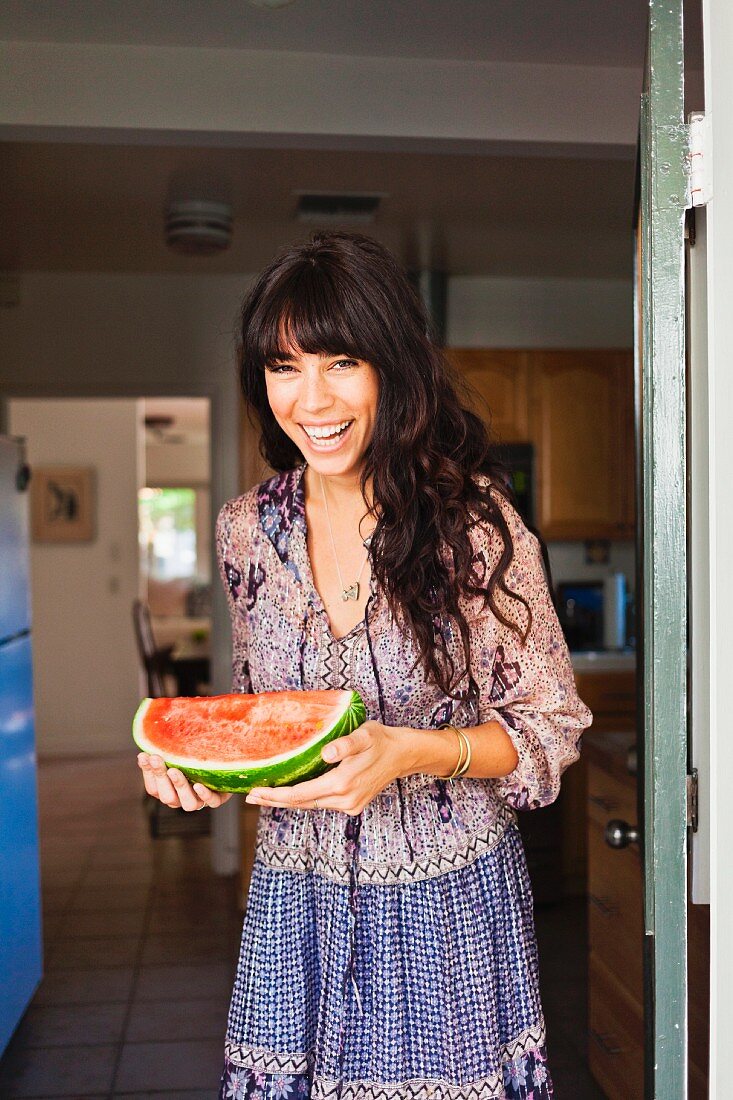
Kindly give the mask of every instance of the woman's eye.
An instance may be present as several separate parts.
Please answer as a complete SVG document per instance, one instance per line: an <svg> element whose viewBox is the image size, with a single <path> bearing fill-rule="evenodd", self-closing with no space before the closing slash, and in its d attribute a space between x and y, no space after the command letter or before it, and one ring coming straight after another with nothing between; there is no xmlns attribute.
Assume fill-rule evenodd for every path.
<svg viewBox="0 0 733 1100"><path fill-rule="evenodd" d="M342 368L350 367L358 365L357 361L352 359L344 359L346 360L341 360L332 365L337 368Z"/></svg>
<svg viewBox="0 0 733 1100"><path fill-rule="evenodd" d="M268 364L266 369L269 373L278 374L283 374L292 372L294 368L289 364Z"/></svg>

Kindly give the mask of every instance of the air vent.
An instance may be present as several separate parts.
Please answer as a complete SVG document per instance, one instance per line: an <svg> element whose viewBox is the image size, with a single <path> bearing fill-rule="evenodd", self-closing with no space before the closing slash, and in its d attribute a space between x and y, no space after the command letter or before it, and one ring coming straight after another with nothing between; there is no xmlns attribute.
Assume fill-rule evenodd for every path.
<svg viewBox="0 0 733 1100"><path fill-rule="evenodd" d="M311 193L299 192L296 213L297 220L308 223L352 223L365 224L374 222L381 200L386 196L382 193Z"/></svg>

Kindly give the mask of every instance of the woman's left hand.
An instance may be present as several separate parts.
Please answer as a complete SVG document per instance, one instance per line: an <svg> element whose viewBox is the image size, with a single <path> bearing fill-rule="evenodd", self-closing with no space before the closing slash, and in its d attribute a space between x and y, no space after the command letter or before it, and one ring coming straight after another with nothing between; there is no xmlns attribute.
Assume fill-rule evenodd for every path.
<svg viewBox="0 0 733 1100"><path fill-rule="evenodd" d="M338 765L319 777L291 786L254 788L246 797L246 802L262 805L303 809L333 809L357 816L370 801L392 781L411 772L416 731L407 728L386 726L376 721L368 720L352 733L328 743L321 752L325 760Z"/></svg>

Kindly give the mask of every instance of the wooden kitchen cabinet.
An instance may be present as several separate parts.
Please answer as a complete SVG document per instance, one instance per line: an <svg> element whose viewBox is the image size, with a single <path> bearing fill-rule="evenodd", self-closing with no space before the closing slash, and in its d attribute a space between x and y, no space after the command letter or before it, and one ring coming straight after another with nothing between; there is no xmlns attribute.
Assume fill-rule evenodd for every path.
<svg viewBox="0 0 733 1100"><path fill-rule="evenodd" d="M633 357L632 350L584 349L558 350L524 349L450 348L445 353L471 388L473 408L490 423L499 442L533 442L535 449L537 525L547 540L630 539L634 538L635 499Z"/></svg>
<svg viewBox="0 0 733 1100"><path fill-rule="evenodd" d="M483 418L487 420L490 414L492 427L498 439L503 442L526 442L529 437L529 410L528 353L524 350L475 348L446 348L446 355L468 384L472 392L472 408Z"/></svg>
<svg viewBox="0 0 733 1100"><path fill-rule="evenodd" d="M619 818L636 825L637 821L636 777L627 770L628 751L633 743L633 734L607 732L587 735L588 795L587 825L588 833L588 1059L591 1072L610 1100L644 1100L644 1029L642 959L643 929L641 852L635 843L623 849L613 849L606 843L604 834L608 820Z"/></svg>
<svg viewBox="0 0 733 1100"><path fill-rule="evenodd" d="M530 437L536 448L538 526L546 539L629 539L633 537L634 499L634 457L631 350L572 350L530 351Z"/></svg>

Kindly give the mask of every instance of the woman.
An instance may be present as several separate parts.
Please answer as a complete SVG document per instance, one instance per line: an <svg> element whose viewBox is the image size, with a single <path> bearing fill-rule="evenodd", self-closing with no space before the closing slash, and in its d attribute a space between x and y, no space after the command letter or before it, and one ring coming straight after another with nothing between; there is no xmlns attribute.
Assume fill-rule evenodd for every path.
<svg viewBox="0 0 733 1100"><path fill-rule="evenodd" d="M245 397L261 423L263 454L277 474L223 507L217 521L218 555L233 625L233 691L355 687L366 703L369 721L322 751L332 768L319 778L290 787L253 790L246 800L261 806L257 851L229 1015L220 1097L447 1100L551 1097L529 879L515 813L552 803L592 715L577 696L569 656L548 591L538 539L524 526L490 457L486 428L467 406L429 331L421 302L391 255L374 240L337 232L287 250L262 273L244 301L240 374ZM159 763L147 789L191 810L224 799L172 770L172 783Z"/></svg>

